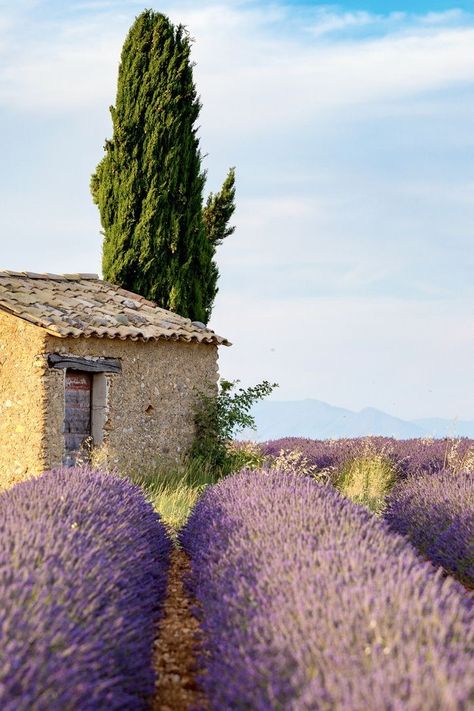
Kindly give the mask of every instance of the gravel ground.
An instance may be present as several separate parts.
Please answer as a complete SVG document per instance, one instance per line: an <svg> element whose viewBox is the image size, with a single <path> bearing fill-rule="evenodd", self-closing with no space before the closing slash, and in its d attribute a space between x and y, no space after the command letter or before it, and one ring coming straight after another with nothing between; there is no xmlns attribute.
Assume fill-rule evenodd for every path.
<svg viewBox="0 0 474 711"><path fill-rule="evenodd" d="M171 561L168 576L168 584L163 616L160 622L155 649L155 666L158 678L155 697L150 711L189 711L197 709L204 711L208 708L204 696L197 686L196 679L198 672L195 661L199 635L199 623L190 611L194 603L185 592L183 585L183 576L187 574L190 565L187 555L179 549L174 549L171 555Z"/></svg>

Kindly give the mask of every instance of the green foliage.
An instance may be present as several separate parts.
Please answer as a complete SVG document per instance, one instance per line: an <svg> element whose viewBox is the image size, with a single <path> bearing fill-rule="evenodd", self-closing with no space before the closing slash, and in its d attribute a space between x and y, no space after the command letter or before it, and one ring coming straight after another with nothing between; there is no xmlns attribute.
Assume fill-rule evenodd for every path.
<svg viewBox="0 0 474 711"><path fill-rule="evenodd" d="M224 182L220 192L214 194L211 192L208 197L206 205L203 210L203 217L208 240L215 246L222 244L223 240L235 231L235 226L229 226L229 222L235 210L235 168L231 168Z"/></svg>
<svg viewBox="0 0 474 711"><path fill-rule="evenodd" d="M234 209L234 172L230 171L220 193L211 196L203 210L203 191L205 183L196 124L201 107L194 82L190 53L191 39L183 26L176 27L162 14L147 10L137 17L124 43L119 70L116 104L111 109L114 136L105 143L105 154L91 180L91 190L94 202L98 205L104 234L103 253L103 274L108 281L140 294L163 307L207 324L217 290L218 270L214 260L216 246L234 230L226 225Z"/></svg>
<svg viewBox="0 0 474 711"><path fill-rule="evenodd" d="M345 466L335 482L336 486L342 493L353 501L364 506L376 514L380 514L384 510L386 498L395 482L395 471L393 465L382 453L378 453L368 446L365 452L360 456L348 462Z"/></svg>
<svg viewBox="0 0 474 711"><path fill-rule="evenodd" d="M172 464L168 461L157 459L154 467L146 471L142 470L131 474L130 478L143 489L146 497L160 515L162 520L172 537L175 538L177 531L186 521L198 499L206 488L217 481L215 470L206 462L190 459L180 463Z"/></svg>
<svg viewBox="0 0 474 711"><path fill-rule="evenodd" d="M266 458L261 448L257 443L250 441L232 441L226 447L228 459L231 471L235 472L244 468L253 470L262 468L265 464Z"/></svg>
<svg viewBox="0 0 474 711"><path fill-rule="evenodd" d="M235 168L231 168L224 182L220 192L214 194L211 192L208 197L206 205L203 209L202 215L207 238L212 247L212 255L214 256L218 245L222 244L223 240L235 232L235 227L228 224L235 210ZM210 268L210 272L207 285L207 295L208 301L205 306L210 315L218 289L217 284L219 276L219 272L215 259L213 259Z"/></svg>
<svg viewBox="0 0 474 711"><path fill-rule="evenodd" d="M252 387L245 389L236 387L240 381L229 381L222 379L220 383L217 395L199 392L195 413L195 437L191 451L191 456L198 460L209 462L223 474L228 473L242 467L248 458L245 452L231 446L233 436L243 429L248 428L255 429L255 421L250 412L254 403L271 394L277 384L264 381Z"/></svg>

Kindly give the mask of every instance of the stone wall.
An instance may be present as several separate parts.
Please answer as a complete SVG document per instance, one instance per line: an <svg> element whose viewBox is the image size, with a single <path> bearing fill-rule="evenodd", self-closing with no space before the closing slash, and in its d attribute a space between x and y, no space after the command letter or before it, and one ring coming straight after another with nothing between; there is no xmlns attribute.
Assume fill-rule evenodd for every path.
<svg viewBox="0 0 474 711"><path fill-rule="evenodd" d="M104 464L126 471L148 469L159 455L176 461L188 451L194 435L193 417L194 389L215 388L218 378L216 346L163 341L145 343L110 339L62 339L51 336L36 326L0 311L0 490L62 463L64 452L64 370L47 368L47 353L57 353L89 358L107 357L121 359L122 374L94 375L93 408L96 440L100 429L103 433L102 452Z"/></svg>
<svg viewBox="0 0 474 711"><path fill-rule="evenodd" d="M93 389L96 393L97 418L103 426L104 436L101 452L104 456L104 464L126 472L149 469L160 455L177 461L189 449L194 435L193 412L192 406L195 399L194 388L202 390L209 386L215 389L218 377L217 364L217 346L169 341L146 342L114 339L80 338L62 339L47 335L47 352L90 358L104 357L121 359L122 374L108 374L94 377ZM64 445L62 430L64 415L64 370L50 369L46 376L48 407L46 435L47 448L45 454L48 467L58 465L62 460Z"/></svg>
<svg viewBox="0 0 474 711"><path fill-rule="evenodd" d="M23 320L0 311L0 490L45 470L43 421L46 406L45 397L45 377L47 368L44 356L46 340L45 332Z"/></svg>

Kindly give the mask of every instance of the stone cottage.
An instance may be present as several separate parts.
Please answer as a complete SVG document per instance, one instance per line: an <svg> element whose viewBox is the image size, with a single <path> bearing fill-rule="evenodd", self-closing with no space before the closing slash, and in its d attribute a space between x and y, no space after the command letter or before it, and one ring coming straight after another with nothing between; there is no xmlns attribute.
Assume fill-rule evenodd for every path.
<svg viewBox="0 0 474 711"><path fill-rule="evenodd" d="M231 344L203 325L163 309L140 296L100 280L96 275L82 274L63 275L8 272L0 272L0 489L49 468L82 460L91 444L107 464L126 470L147 469L159 455L178 460L188 449L194 434L193 407L196 391L217 387L217 346Z"/></svg>

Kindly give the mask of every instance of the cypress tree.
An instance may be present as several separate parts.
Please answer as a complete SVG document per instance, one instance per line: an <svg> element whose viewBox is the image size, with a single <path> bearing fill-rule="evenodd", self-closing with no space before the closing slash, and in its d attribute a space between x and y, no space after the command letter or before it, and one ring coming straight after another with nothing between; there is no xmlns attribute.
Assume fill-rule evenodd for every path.
<svg viewBox="0 0 474 711"><path fill-rule="evenodd" d="M235 231L235 227L228 224L235 209L235 169L231 168L224 182L220 192L216 194L210 193L208 197L206 205L203 209L202 213L207 240L208 240L212 247L212 256L214 257L217 245L222 244L223 240ZM210 314L218 289L217 284L219 276L219 272L215 259L211 260L208 286L206 293L206 310Z"/></svg>
<svg viewBox="0 0 474 711"><path fill-rule="evenodd" d="M105 143L105 154L91 180L92 197L99 208L104 237L102 263L104 279L140 294L164 307L189 318L207 323L217 291L218 270L214 260L216 246L234 230L227 225L234 208L234 171L230 171L220 193L210 196L203 209L204 172L201 167L201 158L196 123L201 107L194 83L190 52L190 38L183 26L174 27L166 16L147 10L137 17L128 34L122 50L115 107L110 108L113 126L113 137Z"/></svg>
<svg viewBox="0 0 474 711"><path fill-rule="evenodd" d="M234 211L235 207L234 201L235 197L235 168L231 168L224 182L220 192L215 195L212 192L208 197L207 204L203 211L203 215L206 228L207 237L214 246L221 244L226 237L230 235L235 231L235 227L228 225L229 221Z"/></svg>

